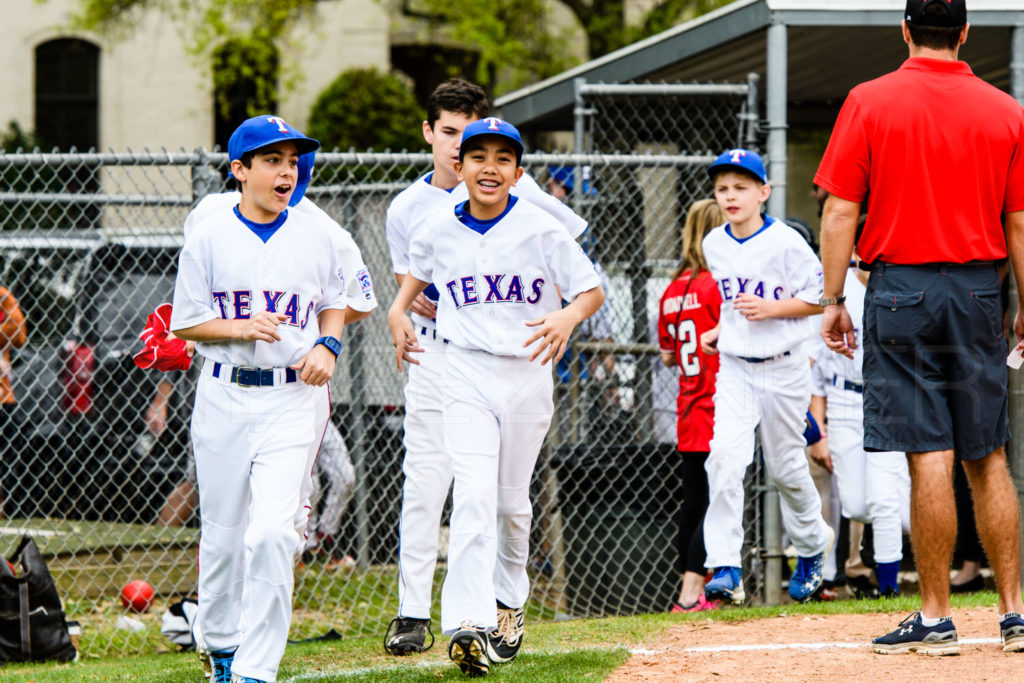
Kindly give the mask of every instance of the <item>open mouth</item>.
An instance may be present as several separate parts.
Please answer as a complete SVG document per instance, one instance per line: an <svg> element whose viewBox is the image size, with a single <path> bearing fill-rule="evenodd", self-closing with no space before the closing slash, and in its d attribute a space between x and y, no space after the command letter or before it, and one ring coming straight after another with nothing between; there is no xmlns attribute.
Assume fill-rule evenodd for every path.
<svg viewBox="0 0 1024 683"><path fill-rule="evenodd" d="M487 189L497 189L502 184L496 180L487 179L479 180L477 184L482 188Z"/></svg>
<svg viewBox="0 0 1024 683"><path fill-rule="evenodd" d="M292 190L292 185L288 184L283 184L275 187L274 192L278 195L283 197L289 194Z"/></svg>

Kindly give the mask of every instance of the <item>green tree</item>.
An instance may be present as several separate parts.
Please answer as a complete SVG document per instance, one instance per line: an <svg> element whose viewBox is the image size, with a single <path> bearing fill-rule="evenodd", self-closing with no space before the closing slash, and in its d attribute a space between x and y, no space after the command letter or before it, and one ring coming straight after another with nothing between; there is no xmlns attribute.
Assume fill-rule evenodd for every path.
<svg viewBox="0 0 1024 683"><path fill-rule="evenodd" d="M358 68L344 71L319 95L312 108L308 127L309 135L320 141L324 150L338 149L410 151L420 151L426 145L416 123L425 118L425 113L419 106L411 89L399 77L371 68Z"/></svg>

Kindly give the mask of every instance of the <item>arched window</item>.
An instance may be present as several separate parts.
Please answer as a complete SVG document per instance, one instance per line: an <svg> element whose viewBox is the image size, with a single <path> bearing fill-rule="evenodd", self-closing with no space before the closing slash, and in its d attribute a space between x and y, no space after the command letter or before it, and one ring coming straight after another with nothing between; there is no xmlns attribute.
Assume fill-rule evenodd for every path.
<svg viewBox="0 0 1024 683"><path fill-rule="evenodd" d="M42 43L35 50L35 132L47 149L56 147L63 151L73 146L82 152L99 146L99 47L86 41L72 38L60 38Z"/></svg>
<svg viewBox="0 0 1024 683"><path fill-rule="evenodd" d="M216 50L213 57L214 99L214 142L222 151L226 151L228 139L237 126L253 115L264 113L276 113L279 58L276 48L262 44L255 46L251 42L229 41Z"/></svg>

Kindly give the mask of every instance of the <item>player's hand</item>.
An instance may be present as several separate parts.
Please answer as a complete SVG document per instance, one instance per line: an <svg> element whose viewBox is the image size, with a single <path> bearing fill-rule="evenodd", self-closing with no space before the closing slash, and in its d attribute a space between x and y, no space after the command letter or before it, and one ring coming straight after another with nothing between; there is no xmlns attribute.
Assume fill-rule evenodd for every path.
<svg viewBox="0 0 1024 683"><path fill-rule="evenodd" d="M718 353L717 346L720 330L720 325L700 334L700 343L702 351L706 354L710 355L714 355Z"/></svg>
<svg viewBox="0 0 1024 683"><path fill-rule="evenodd" d="M830 454L828 445L827 436L823 434L821 439L817 442L809 447L809 456L814 462L827 470L830 474L834 473L833 464Z"/></svg>
<svg viewBox="0 0 1024 683"><path fill-rule="evenodd" d="M410 354L415 353L420 353L425 350L419 346L411 320L402 310L395 310L393 306L388 315L388 322L392 337L392 343L395 349L396 366L400 372L403 368L402 360L404 360L412 364L420 364L420 361Z"/></svg>
<svg viewBox="0 0 1024 683"><path fill-rule="evenodd" d="M317 344L298 361L290 367L299 373L299 378L306 384L312 386L321 386L328 382L333 373L336 363L336 356L322 344Z"/></svg>
<svg viewBox="0 0 1024 683"><path fill-rule="evenodd" d="M773 317L772 312L774 303L752 294L744 292L737 295L734 301L734 308L748 320L755 321L764 320Z"/></svg>
<svg viewBox="0 0 1024 683"><path fill-rule="evenodd" d="M410 307L410 311L417 314L430 319L436 319L436 306L421 292L413 301Z"/></svg>
<svg viewBox="0 0 1024 683"><path fill-rule="evenodd" d="M523 345L525 349L536 342L540 342L529 358L531 362L546 352L541 362L542 366L552 360L557 363L564 354L571 335L579 321L567 308L558 310L540 318L524 323L529 327L540 327Z"/></svg>
<svg viewBox="0 0 1024 683"><path fill-rule="evenodd" d="M848 358L853 359L853 349L857 348L853 324L850 316L844 304L826 306L823 311L821 332L821 336L829 349Z"/></svg>
<svg viewBox="0 0 1024 683"><path fill-rule="evenodd" d="M275 329L287 318L284 314L275 312L261 311L242 323L239 329L239 337L245 341L261 341L272 343L281 339Z"/></svg>

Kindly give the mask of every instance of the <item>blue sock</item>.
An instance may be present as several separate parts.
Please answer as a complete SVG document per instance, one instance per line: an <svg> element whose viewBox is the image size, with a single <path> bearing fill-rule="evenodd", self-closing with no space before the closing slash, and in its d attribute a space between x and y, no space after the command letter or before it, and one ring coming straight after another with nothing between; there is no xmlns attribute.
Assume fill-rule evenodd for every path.
<svg viewBox="0 0 1024 683"><path fill-rule="evenodd" d="M898 572L900 564L899 560L891 562L883 563L879 562L876 566L875 571L880 593L884 593L888 591L898 592Z"/></svg>

